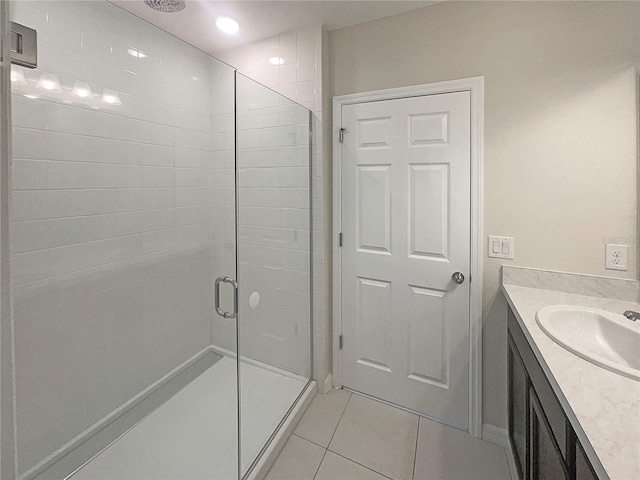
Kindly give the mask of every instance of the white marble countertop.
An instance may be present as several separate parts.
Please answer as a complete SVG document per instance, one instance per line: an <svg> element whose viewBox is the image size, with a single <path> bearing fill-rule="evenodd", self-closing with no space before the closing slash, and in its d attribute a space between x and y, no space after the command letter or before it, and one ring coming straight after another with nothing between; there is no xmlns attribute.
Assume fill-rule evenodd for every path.
<svg viewBox="0 0 640 480"><path fill-rule="evenodd" d="M522 285L523 281L504 272L502 289L537 358L546 374L593 467L601 478L622 479L640 479L640 382L620 375L593 364L568 351L549 338L537 325L535 315L538 310L548 305L564 304L591 307L620 314L627 309L640 311L640 304L635 296L635 301L583 295L542 288L545 282L537 282L535 287ZM517 271L515 277L521 275L522 271ZM554 282L549 282L551 286L558 287ZM519 285L510 284L511 279Z"/></svg>

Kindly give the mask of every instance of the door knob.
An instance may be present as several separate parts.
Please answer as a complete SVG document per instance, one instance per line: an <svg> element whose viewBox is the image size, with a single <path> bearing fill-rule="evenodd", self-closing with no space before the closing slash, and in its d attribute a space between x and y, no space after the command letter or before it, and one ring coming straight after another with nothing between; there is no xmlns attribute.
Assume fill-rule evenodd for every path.
<svg viewBox="0 0 640 480"><path fill-rule="evenodd" d="M465 279L464 275L460 272L456 272L452 274L452 278L457 284L461 284L463 283Z"/></svg>

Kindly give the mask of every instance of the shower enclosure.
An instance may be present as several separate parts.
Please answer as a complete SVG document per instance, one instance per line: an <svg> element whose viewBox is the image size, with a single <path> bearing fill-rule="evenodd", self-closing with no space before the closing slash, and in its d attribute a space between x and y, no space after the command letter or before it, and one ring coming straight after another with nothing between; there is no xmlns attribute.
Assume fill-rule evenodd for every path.
<svg viewBox="0 0 640 480"><path fill-rule="evenodd" d="M37 31L37 68L11 66L12 154L10 195L11 283L14 355L16 473L19 478L125 479L130 478L232 479L255 475L266 448L302 397L311 393L311 113L305 108L236 72L233 68L106 1L15 1L10 2L10 21Z"/></svg>

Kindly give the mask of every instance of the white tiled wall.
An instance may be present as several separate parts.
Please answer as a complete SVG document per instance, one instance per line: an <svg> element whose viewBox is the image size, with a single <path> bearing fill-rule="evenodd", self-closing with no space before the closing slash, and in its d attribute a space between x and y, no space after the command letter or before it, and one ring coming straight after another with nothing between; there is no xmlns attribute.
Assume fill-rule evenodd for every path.
<svg viewBox="0 0 640 480"><path fill-rule="evenodd" d="M12 20L38 29L39 69L33 70L15 67L13 93L12 263L15 328L18 464L22 474L211 342L212 283L220 268L221 253L214 248L216 213L210 206L223 200L234 157L216 147L233 145L233 136L224 133L224 125L212 122L211 102L218 101L217 110L234 111L228 83L225 97L214 98L212 82L232 80L232 69L106 2L72 2L12 2ZM49 81L50 90L37 87L38 81Z"/></svg>
<svg viewBox="0 0 640 480"><path fill-rule="evenodd" d="M324 381L330 370L330 355L327 347L330 343L328 329L328 309L324 307L328 297L325 293L328 283L325 262L326 255L324 238L325 232L324 214L325 208L324 195L323 117L322 68L324 30L320 27L314 27L284 34L256 43L219 52L218 57L237 68L239 72L271 88L285 96L301 104L313 112L315 125L313 143L312 176L313 200L312 204L313 222L313 377L319 381L319 388L324 388ZM280 58L279 64L270 63L270 58Z"/></svg>
<svg viewBox="0 0 640 480"><path fill-rule="evenodd" d="M235 276L239 282L239 348L242 356L309 377L310 305L309 279L310 263L309 226L309 110L241 75L237 76L237 113L239 236L237 274L233 255L235 236L235 173L233 161L234 116L224 107L228 102L215 100L212 104L212 125L218 132L214 142L214 150L229 159L229 164L223 165L218 176L217 191L213 204L215 257L225 275ZM227 350L235 349L235 322L215 315L213 321L213 344ZM222 308L228 312L232 309L231 288L222 285ZM249 297L254 291L260 295L259 304L253 309L249 307ZM216 88L213 99L225 98L233 93ZM226 82L213 82L225 86Z"/></svg>
<svg viewBox="0 0 640 480"><path fill-rule="evenodd" d="M211 84L211 145L214 161L213 166L215 173L215 188L212 192L211 199L212 243L213 247L214 271L215 276L237 277L236 267L235 210L236 195L235 190L235 74L233 69L214 69ZM213 345L232 352L236 351L236 321L225 319L214 313L212 319L212 339ZM231 312L233 308L233 299L229 285L222 285L220 290L221 296L221 309Z"/></svg>
<svg viewBox="0 0 640 480"><path fill-rule="evenodd" d="M237 78L237 164L239 177L238 212L239 235L238 242L238 276L240 283L239 349L243 355L306 377L310 377L310 214L309 210L310 198L310 117L307 109L239 74ZM249 307L249 296L255 292L260 295L260 303L253 309Z"/></svg>

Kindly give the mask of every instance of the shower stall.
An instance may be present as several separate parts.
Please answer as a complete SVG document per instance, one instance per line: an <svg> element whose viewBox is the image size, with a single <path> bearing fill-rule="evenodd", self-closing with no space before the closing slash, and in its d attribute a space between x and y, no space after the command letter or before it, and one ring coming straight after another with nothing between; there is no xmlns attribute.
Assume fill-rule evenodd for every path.
<svg viewBox="0 0 640 480"><path fill-rule="evenodd" d="M13 467L18 479L239 479L263 475L269 452L294 412L312 397L315 385L311 380L311 312L312 292L311 183L312 115L307 109L244 76L222 62L106 1L12 1L7 6L13 27L37 31L37 66L11 65L11 159L9 187L10 281L12 314L7 320L13 341Z"/></svg>

